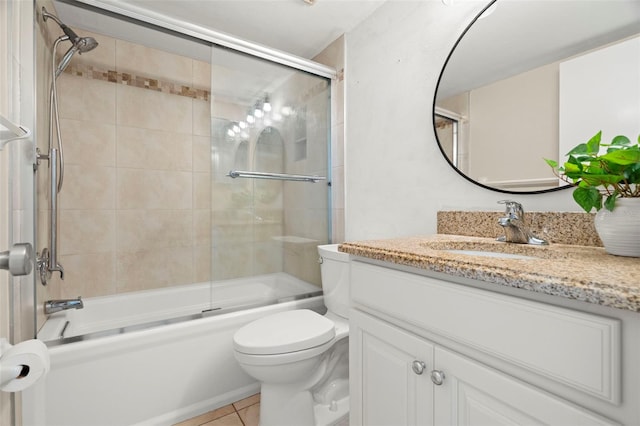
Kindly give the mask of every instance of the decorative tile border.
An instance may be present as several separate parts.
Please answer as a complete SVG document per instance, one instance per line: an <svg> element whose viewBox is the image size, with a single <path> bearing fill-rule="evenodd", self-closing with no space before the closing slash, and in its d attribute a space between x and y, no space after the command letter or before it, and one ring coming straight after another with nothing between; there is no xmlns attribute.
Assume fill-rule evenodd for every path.
<svg viewBox="0 0 640 426"><path fill-rule="evenodd" d="M125 85L186 97L199 100L209 101L211 94L209 90L195 88L183 85L179 83L161 80L113 70L100 69L91 65L81 64L72 64L65 72L75 76L96 80Z"/></svg>
<svg viewBox="0 0 640 426"><path fill-rule="evenodd" d="M526 212L526 219L530 228L535 235L552 243L601 247L603 245L594 226L594 214L574 212ZM503 212L448 211L447 211L438 211L437 216L437 234L459 235L494 238L504 234L503 230L498 224L498 219L503 216Z"/></svg>
<svg viewBox="0 0 640 426"><path fill-rule="evenodd" d="M64 72L74 76L119 84L171 94L175 95L188 97L194 99L208 101L212 98L210 90L193 88L179 83L161 80L113 70L101 69L91 65L77 63L69 66ZM304 103L319 94L326 89L329 83L323 79L317 84L308 88L306 91L299 96L300 102Z"/></svg>

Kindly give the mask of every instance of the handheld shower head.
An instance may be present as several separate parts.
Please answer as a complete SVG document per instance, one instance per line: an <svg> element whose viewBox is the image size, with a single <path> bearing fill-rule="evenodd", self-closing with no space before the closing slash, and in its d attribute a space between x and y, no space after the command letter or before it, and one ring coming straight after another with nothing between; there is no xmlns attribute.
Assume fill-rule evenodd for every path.
<svg viewBox="0 0 640 426"><path fill-rule="evenodd" d="M98 42L94 38L90 37L77 37L76 41L72 45L63 56L55 71L55 76L57 77L65 70L74 54L77 52L80 54L87 52L93 49L98 46Z"/></svg>
<svg viewBox="0 0 640 426"><path fill-rule="evenodd" d="M54 15L48 12L45 7L42 7L42 15L45 22L50 18L54 20L60 27L63 31L65 35L58 38L54 45L54 51L59 42L66 40L70 41L72 45L63 56L55 71L55 77L58 77L68 65L71 59L76 52L80 54L87 52L98 46L98 42L92 37L80 37L70 28Z"/></svg>

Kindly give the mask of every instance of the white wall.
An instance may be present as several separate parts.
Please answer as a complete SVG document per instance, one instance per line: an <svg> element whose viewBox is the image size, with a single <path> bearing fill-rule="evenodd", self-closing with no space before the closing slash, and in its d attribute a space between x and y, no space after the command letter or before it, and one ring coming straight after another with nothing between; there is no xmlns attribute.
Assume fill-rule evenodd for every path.
<svg viewBox="0 0 640 426"><path fill-rule="evenodd" d="M638 99L640 92L640 37L635 37L630 39L561 63L560 68L560 139L559 154L561 158L577 144L586 142L599 131L602 131L602 143L610 143L612 138L618 135L625 135L635 142L640 132L640 103ZM616 64L616 73L611 73L611 64Z"/></svg>
<svg viewBox="0 0 640 426"><path fill-rule="evenodd" d="M524 203L525 211L580 211L567 190L549 194L531 195L507 195L483 189L467 181L450 168L438 149L432 124L432 103L438 76L448 53L461 32L486 2L476 1L458 1L452 6L445 6L440 0L390 0L346 36L346 73L345 210L345 231L347 240L379 238L436 233L436 214L438 210L502 210L495 201L508 198Z"/></svg>

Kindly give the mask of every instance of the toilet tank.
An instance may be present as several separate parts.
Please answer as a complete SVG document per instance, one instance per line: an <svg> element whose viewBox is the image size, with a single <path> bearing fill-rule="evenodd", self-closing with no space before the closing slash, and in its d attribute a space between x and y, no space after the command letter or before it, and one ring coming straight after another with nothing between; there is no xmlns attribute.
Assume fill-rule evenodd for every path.
<svg viewBox="0 0 640 426"><path fill-rule="evenodd" d="M350 287L349 282L350 276L349 272L350 266L349 260L350 258L349 254L338 251L338 244L318 245L318 252L320 256L321 266L321 278L324 297L324 301L328 311L345 318L348 318L348 312L350 305Z"/></svg>

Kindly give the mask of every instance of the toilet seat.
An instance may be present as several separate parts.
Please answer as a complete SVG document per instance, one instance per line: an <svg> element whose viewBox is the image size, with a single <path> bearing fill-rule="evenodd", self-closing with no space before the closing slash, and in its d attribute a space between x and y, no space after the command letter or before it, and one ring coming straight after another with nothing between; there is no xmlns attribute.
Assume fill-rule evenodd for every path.
<svg viewBox="0 0 640 426"><path fill-rule="evenodd" d="M331 343L335 336L335 325L333 321L311 310L303 309L282 312L264 317L246 325L236 332L234 336L234 347L237 352L248 355L263 356L281 355L308 350Z"/></svg>

